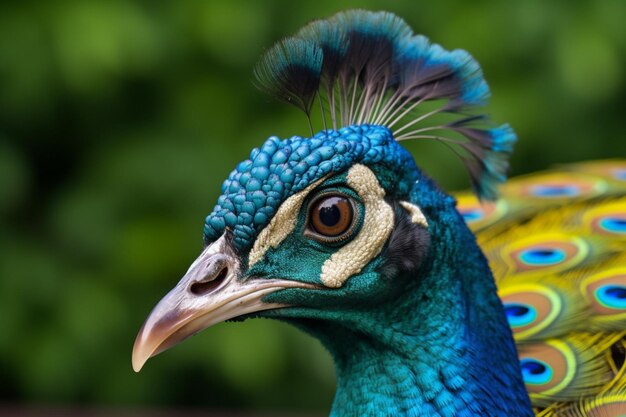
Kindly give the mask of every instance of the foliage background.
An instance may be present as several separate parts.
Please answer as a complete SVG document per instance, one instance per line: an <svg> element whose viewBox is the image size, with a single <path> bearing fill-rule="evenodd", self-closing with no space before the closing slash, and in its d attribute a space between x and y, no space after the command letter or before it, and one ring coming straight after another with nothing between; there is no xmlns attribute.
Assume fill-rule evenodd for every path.
<svg viewBox="0 0 626 417"><path fill-rule="evenodd" d="M513 162L513 175L541 169L556 163L626 155L624 116L626 105L626 3L620 0L566 1L346 1L319 0L305 3L288 1L219 1L155 2L62 0L52 1L2 2L0 11L0 403L121 407L188 407L326 412L332 399L334 378L331 361L317 342L280 323L261 320L220 325L149 362L142 374L133 374L129 356L136 331L156 301L172 287L201 249L202 225L228 172L268 135L308 134L304 117L296 110L270 101L251 86L251 68L262 50L315 17L326 17L347 6L391 10L404 17L414 29L446 47L467 49L481 62L494 95L489 110L496 121L509 121L521 137ZM466 187L464 170L445 149L434 144L409 144L421 166L450 190Z"/></svg>

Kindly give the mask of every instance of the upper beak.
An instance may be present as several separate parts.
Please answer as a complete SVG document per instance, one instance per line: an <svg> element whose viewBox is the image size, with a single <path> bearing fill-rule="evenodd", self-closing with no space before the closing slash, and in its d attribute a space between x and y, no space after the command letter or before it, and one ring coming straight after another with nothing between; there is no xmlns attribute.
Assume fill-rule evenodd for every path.
<svg viewBox="0 0 626 417"><path fill-rule="evenodd" d="M146 320L139 332L135 341L132 356L133 369L138 372L149 358L177 344L187 338L212 325L231 318L254 312L284 307L288 305L262 302L263 297L278 290L289 288L315 288L310 284L281 279L250 278L244 281L238 279L240 263L230 244L226 231L218 240L206 248L194 262L181 280L156 306Z"/></svg>

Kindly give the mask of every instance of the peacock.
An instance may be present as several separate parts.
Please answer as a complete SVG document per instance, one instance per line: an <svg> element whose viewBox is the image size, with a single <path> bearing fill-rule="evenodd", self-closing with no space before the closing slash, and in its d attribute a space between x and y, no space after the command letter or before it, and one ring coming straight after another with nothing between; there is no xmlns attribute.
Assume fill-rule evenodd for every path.
<svg viewBox="0 0 626 417"><path fill-rule="evenodd" d="M626 310L626 160L597 161L568 165L504 183L516 135L508 124L497 125L478 111L490 94L478 63L466 50L447 50L418 34L393 13L350 10L311 23L266 51L254 69L257 87L305 112L312 137L269 138L223 181L220 198L204 224L204 249L177 285L156 306L138 333L131 361L138 372L149 358L218 322L264 316L289 323L319 339L334 358L338 384L330 416L543 416L626 416L625 338ZM406 140L433 140L449 148L466 167L473 191L450 196L416 165L412 156L400 143ZM314 122L323 129L314 134Z"/></svg>

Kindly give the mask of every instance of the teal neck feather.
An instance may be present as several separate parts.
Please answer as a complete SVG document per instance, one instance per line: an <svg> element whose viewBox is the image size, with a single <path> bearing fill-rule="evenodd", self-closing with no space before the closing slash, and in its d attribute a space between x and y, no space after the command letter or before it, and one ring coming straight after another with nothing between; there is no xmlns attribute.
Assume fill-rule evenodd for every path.
<svg viewBox="0 0 626 417"><path fill-rule="evenodd" d="M344 311L329 319L298 319L292 322L320 339L334 357L337 371L338 385L331 416L470 416L531 417L532 412L520 371L515 346L486 260L479 249L473 236L454 209L452 199L435 190L414 190L411 200L420 203L429 219L432 239L428 264L422 266L420 275L396 280L404 283L393 300L386 299L366 312L356 309L353 313Z"/></svg>

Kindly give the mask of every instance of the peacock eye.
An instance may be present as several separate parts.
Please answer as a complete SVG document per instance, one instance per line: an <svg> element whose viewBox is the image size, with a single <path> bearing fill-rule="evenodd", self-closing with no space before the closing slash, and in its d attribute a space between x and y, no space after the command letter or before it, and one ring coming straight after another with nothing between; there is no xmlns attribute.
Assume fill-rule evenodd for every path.
<svg viewBox="0 0 626 417"><path fill-rule="evenodd" d="M346 237L353 228L355 222L354 209L354 205L350 197L340 194L331 194L319 197L309 206L308 221L309 234L313 237L325 242L334 242L339 241Z"/></svg>

